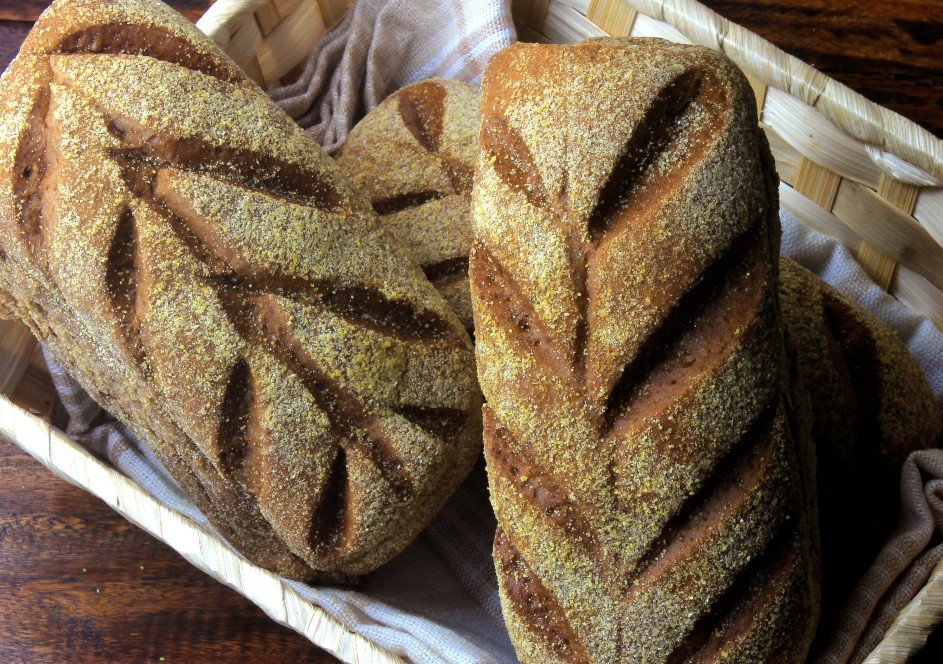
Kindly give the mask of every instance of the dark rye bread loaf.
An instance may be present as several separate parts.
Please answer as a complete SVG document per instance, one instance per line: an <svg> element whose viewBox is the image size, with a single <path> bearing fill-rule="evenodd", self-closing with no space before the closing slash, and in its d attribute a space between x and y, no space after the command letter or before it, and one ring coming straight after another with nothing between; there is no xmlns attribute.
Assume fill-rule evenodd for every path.
<svg viewBox="0 0 943 664"><path fill-rule="evenodd" d="M483 80L483 120L473 200L475 239L470 264L479 378L485 397L485 446L492 500L499 524L494 550L504 615L519 656L525 662L804 661L817 619L817 578L811 545L815 524L809 450L792 401L777 298L778 226L776 177L771 155L757 124L753 95L744 77L729 60L711 50L653 40L595 40L569 46L519 44L495 56Z"/></svg>
<svg viewBox="0 0 943 664"><path fill-rule="evenodd" d="M897 524L901 466L911 451L940 446L941 413L926 377L895 333L871 313L846 299L840 293L788 258L781 259L781 295L784 320L795 347L800 377L810 394L817 465L822 553L822 611L824 631L876 556Z"/></svg>
<svg viewBox="0 0 943 664"><path fill-rule="evenodd" d="M410 85L391 95L356 126L345 143L337 163L351 181L368 199L386 227L414 256L430 280L441 292L465 326L471 330L472 312L467 273L471 241L470 194L480 121L480 96L478 90L464 83L438 78Z"/></svg>
<svg viewBox="0 0 943 664"><path fill-rule="evenodd" d="M370 571L407 546L471 468L479 451L480 413L470 340L458 320L405 251L391 244L368 204L348 187L334 163L203 35L164 4L148 0L58 0L39 20L0 83L0 293L5 313L21 318L95 397L157 455L218 529L251 560L290 577L305 578L317 571L358 574Z"/></svg>

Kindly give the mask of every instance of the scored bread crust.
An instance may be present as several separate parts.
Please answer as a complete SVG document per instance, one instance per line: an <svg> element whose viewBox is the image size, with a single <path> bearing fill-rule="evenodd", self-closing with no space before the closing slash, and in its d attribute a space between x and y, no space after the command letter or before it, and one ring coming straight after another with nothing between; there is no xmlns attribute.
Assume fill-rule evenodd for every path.
<svg viewBox="0 0 943 664"><path fill-rule="evenodd" d="M498 521L495 554L503 611L518 655L525 662L804 661L817 618L814 494L807 426L793 398L777 299L778 216L776 176L768 146L757 124L753 95L744 77L729 60L711 50L653 40L594 40L571 46L518 44L495 56L484 77L482 126L473 200L475 239L470 264L479 378L485 397L485 447L491 495Z"/></svg>
<svg viewBox="0 0 943 664"><path fill-rule="evenodd" d="M480 416L470 340L460 323L405 250L390 242L368 204L348 187L335 164L206 37L165 5L152 0L59 0L41 17L0 82L0 248L0 301L7 313L22 318L92 395L147 444L223 535L254 562L293 578L311 578L315 571L362 575L406 547L472 467L479 450Z"/></svg>
<svg viewBox="0 0 943 664"><path fill-rule="evenodd" d="M784 322L796 352L799 376L810 394L813 437L816 447L822 553L822 634L830 634L836 615L856 583L860 580L897 524L901 466L912 451L940 446L941 414L930 384L901 339L872 313L845 298L839 292L790 259L782 257L780 287Z"/></svg>
<svg viewBox="0 0 943 664"><path fill-rule="evenodd" d="M344 144L338 165L353 184L369 201L387 228L401 244L410 250L432 283L438 288L468 330L472 328L472 311L467 272L471 238L470 197L477 137L480 125L480 95L477 89L464 83L441 79L429 79L403 88L386 99L356 126Z"/></svg>
<svg viewBox="0 0 943 664"><path fill-rule="evenodd" d="M896 522L900 467L909 451L937 446L942 422L930 386L912 356L888 327L864 309L850 302L813 274L781 255L780 260L780 290L783 315L797 364L797 388L813 392L810 408L818 468L817 485L826 496L817 510L824 530L822 610L823 622L832 618L852 585L860 578ZM448 191L446 178L434 160L419 158L421 138L407 134L403 127L428 108L420 103L418 111L405 111L396 94L356 126L338 163L348 176L375 203L390 200L386 192L395 192L400 201L418 203L399 215L409 223L388 225L401 242L429 265L468 254L471 233L470 190L460 199L450 194L447 208L434 208L422 202L424 192ZM469 135L467 127L480 125L480 95L476 88L447 81L435 80L406 87L404 91L431 83L444 87L447 103L437 132L467 140L465 149L453 144L449 154L460 159L465 170L472 171L478 135ZM466 312L464 304L442 289L455 310ZM443 218L440 209L453 214Z"/></svg>

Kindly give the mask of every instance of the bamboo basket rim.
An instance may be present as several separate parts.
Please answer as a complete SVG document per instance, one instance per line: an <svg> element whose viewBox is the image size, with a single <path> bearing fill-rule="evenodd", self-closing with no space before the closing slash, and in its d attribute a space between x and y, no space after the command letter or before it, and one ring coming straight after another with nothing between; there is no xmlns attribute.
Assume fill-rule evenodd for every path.
<svg viewBox="0 0 943 664"><path fill-rule="evenodd" d="M290 582L249 562L228 545L220 536L179 512L162 504L135 482L114 468L104 463L45 420L19 407L0 394L0 435L14 442L60 478L98 497L126 519L168 545L197 568L248 598L275 621L296 631L343 661L352 663L404 664L406 660L349 629L322 609L301 596Z"/></svg>

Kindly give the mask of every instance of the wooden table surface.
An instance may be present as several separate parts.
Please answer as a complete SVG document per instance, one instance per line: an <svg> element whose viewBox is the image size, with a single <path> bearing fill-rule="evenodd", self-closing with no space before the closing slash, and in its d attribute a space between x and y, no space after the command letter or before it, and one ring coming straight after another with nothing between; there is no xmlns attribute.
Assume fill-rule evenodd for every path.
<svg viewBox="0 0 943 664"><path fill-rule="evenodd" d="M123 519L97 499L57 479L13 444L0 440L0 662L28 661L277 662L291 661L336 662L292 631L275 624L245 599L193 568L173 551ZM899 112L943 138L943 1L927 0L702 0L720 13L754 31L872 99ZM0 0L0 71L6 67L47 0ZM207 0L177 0L170 3L195 20L209 4ZM943 662L942 633L913 662ZM40 372L33 372L30 389L49 390Z"/></svg>

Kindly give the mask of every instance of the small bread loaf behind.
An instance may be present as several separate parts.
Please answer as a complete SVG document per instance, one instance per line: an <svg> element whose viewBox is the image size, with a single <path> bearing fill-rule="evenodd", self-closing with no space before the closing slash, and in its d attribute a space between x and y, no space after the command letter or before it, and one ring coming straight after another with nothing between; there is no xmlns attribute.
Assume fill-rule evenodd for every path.
<svg viewBox="0 0 943 664"><path fill-rule="evenodd" d="M822 552L822 609L825 632L835 614L872 562L897 523L901 465L911 451L939 446L942 418L933 392L920 368L896 334L871 313L852 302L792 260L784 257L781 263L781 291L783 316L797 354L800 379L811 395L818 478Z"/></svg>
<svg viewBox="0 0 943 664"><path fill-rule="evenodd" d="M753 95L743 75L730 61L714 51L655 40L595 40L568 46L518 44L495 56L483 80L482 129L473 200L475 239L470 264L479 376L485 399L485 448L491 492L499 526L494 549L504 614L519 657L525 662L804 661L817 619L817 584L812 542L816 521L807 496L815 495L803 423L792 409L790 381L777 298L778 228L777 182L770 151L757 124Z"/></svg>
<svg viewBox="0 0 943 664"><path fill-rule="evenodd" d="M334 163L206 37L166 6L153 0L58 0L37 23L0 83L0 290L4 307L27 323L96 399L150 447L221 532L250 559L285 575L308 578L315 571L358 574L370 571L407 546L471 468L479 451L480 415L470 339L448 306L404 250L390 242L368 204L348 187Z"/></svg>
<svg viewBox="0 0 943 664"><path fill-rule="evenodd" d="M348 138L337 163L351 181L367 198L388 229L415 257L429 279L441 292L465 326L471 330L472 316L467 270L471 239L470 196L475 153L480 121L480 95L476 89L464 83L439 79L432 79L407 86L389 97L357 125Z"/></svg>

